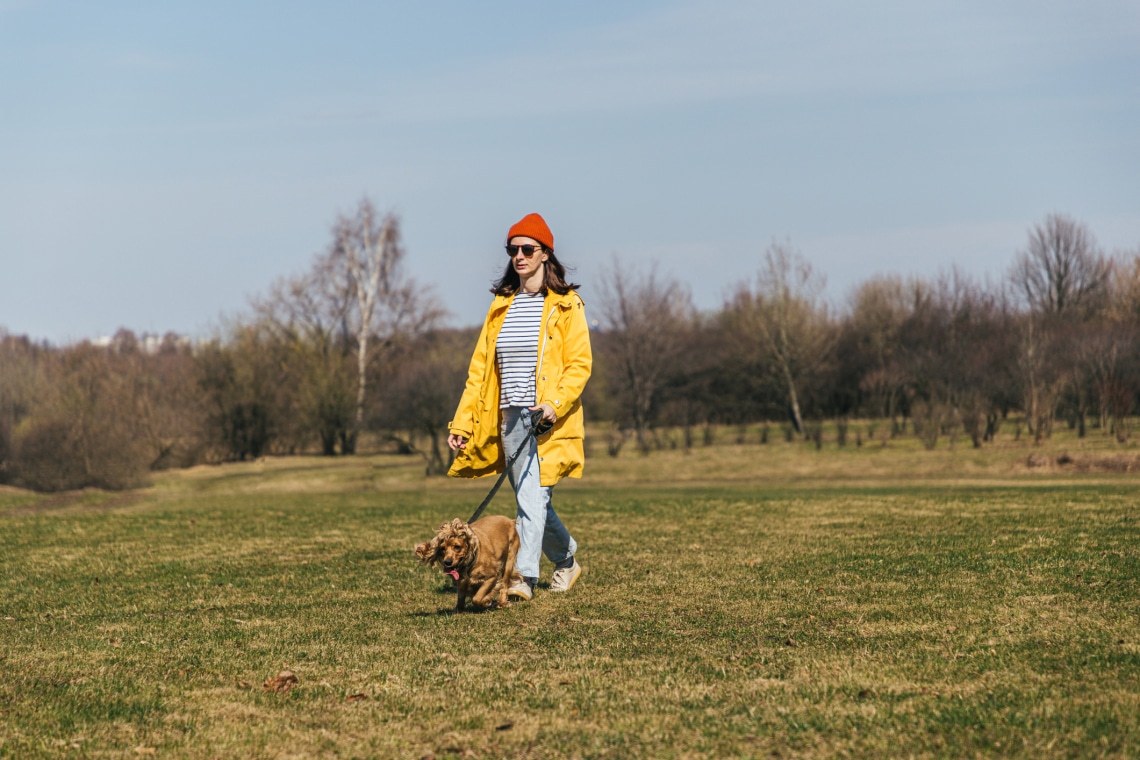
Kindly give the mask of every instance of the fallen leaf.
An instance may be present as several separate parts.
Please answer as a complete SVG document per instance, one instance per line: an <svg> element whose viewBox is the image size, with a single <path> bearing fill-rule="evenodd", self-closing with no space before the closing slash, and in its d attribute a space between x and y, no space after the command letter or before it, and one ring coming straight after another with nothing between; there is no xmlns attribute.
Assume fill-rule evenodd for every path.
<svg viewBox="0 0 1140 760"><path fill-rule="evenodd" d="M872 692L867 689L862 689L858 694L858 699L864 699L872 696Z"/></svg>
<svg viewBox="0 0 1140 760"><path fill-rule="evenodd" d="M582 620L581 618L572 616L568 619L572 622L581 622Z"/></svg>
<svg viewBox="0 0 1140 760"><path fill-rule="evenodd" d="M796 642L790 637L785 640L785 645L791 647L796 647Z"/></svg>
<svg viewBox="0 0 1140 760"><path fill-rule="evenodd" d="M140 746L135 748L135 753L141 755L157 755L157 748L151 747Z"/></svg>
<svg viewBox="0 0 1140 760"><path fill-rule="evenodd" d="M509 721L499 725L494 729L497 731L503 731L510 730L513 726L513 722Z"/></svg>
<svg viewBox="0 0 1140 760"><path fill-rule="evenodd" d="M268 692L279 693L284 693L288 691L299 684L298 679L292 671L288 670L283 670L274 678L267 679L263 685L264 690Z"/></svg>
<svg viewBox="0 0 1140 760"><path fill-rule="evenodd" d="M237 687L243 689L248 689L252 688L252 684L246 681L242 680L238 680L236 683Z"/></svg>
<svg viewBox="0 0 1140 760"><path fill-rule="evenodd" d="M109 641L112 646L117 648L121 648L121 640L116 639L112 637Z"/></svg>
<svg viewBox="0 0 1140 760"><path fill-rule="evenodd" d="M351 702L361 701L368 699L367 695L363 693L357 693L346 696L346 701Z"/></svg>

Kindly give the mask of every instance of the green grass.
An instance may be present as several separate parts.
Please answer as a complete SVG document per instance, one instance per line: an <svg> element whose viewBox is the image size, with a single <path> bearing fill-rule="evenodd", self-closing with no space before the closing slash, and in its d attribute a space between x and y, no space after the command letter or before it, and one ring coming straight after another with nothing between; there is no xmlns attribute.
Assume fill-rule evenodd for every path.
<svg viewBox="0 0 1140 760"><path fill-rule="evenodd" d="M165 474L147 492L42 497L8 489L0 499L0 757L166 757L642 757L907 756L1136 757L1140 751L1140 535L1134 476L1034 470L1012 442L983 456L960 444L928 453L904 446L817 452L805 445L735 446L591 459L586 480L558 488L555 504L580 543L585 575L568 595L540 591L533 602L485 613L452 615L453 597L440 573L418 565L410 550L446 518L468 515L490 482L423 481L416 461L384 457L278 460ZM266 693L260 684L288 667L301 683L287 694ZM510 512L502 495L492 510Z"/></svg>

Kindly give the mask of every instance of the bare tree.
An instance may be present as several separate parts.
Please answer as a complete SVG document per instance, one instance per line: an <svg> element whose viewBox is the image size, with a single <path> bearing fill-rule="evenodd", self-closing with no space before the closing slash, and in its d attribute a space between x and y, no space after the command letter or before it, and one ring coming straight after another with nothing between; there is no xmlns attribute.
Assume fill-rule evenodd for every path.
<svg viewBox="0 0 1140 760"><path fill-rule="evenodd" d="M353 442L363 426L367 379L368 345L380 302L390 294L395 269L403 255L400 239L399 220L393 213L380 216L366 196L360 202L353 216L340 215L333 227L334 240L330 253L330 262L344 268L351 291L355 297L356 320L355 329L358 380L354 428L352 432Z"/></svg>
<svg viewBox="0 0 1140 760"><path fill-rule="evenodd" d="M1073 375L1079 401L1085 401L1085 383L1098 403L1100 429L1115 434L1118 441L1123 442L1129 437L1128 422L1140 388L1140 252L1120 252L1114 256L1108 288L1108 306L1100 318L1083 325L1074 337L1072 352L1078 361ZM1083 435L1084 409L1080 406L1078 413Z"/></svg>
<svg viewBox="0 0 1140 760"><path fill-rule="evenodd" d="M1110 273L1109 262L1099 250L1094 237L1085 225L1061 214L1052 214L1029 232L1028 247L1017 255L1011 274L1011 280L1033 312L1046 315L1090 314L1102 305Z"/></svg>
<svg viewBox="0 0 1140 760"><path fill-rule="evenodd" d="M48 386L32 414L13 441L15 480L20 485L43 491L68 490L88 486L117 490L134 487L144 483L151 456L139 430L138 387L129 373L116 366L116 358L109 350L84 343L71 348L48 354L44 357L45 378Z"/></svg>
<svg viewBox="0 0 1140 760"><path fill-rule="evenodd" d="M11 336L4 328L0 328L0 483L9 481L13 475L13 434L20 424L32 415L44 396L49 384L44 373L42 355L46 350L37 346L27 336Z"/></svg>
<svg viewBox="0 0 1140 760"><path fill-rule="evenodd" d="M400 451L418 454L424 458L426 475L441 475L446 473L454 455L446 446L447 426L454 409L455 400L462 392L467 376L468 347L476 341L478 330L431 330L419 334L415 340L402 341L389 353L385 362L387 380L379 390L380 404L374 407L375 417L369 421L373 426L385 431L385 437L397 443ZM427 445L421 445L426 435Z"/></svg>
<svg viewBox="0 0 1140 760"><path fill-rule="evenodd" d="M445 313L434 298L413 282L400 277L399 264L403 256L398 218L391 214L380 216L366 197L353 215L337 217L329 250L316 257L308 273L277 281L267 297L253 302L261 326L288 349L283 352L288 371L297 374L299 416L318 432L324 454L334 454L339 443L341 454L355 453L358 437L367 420L368 390L379 382L382 375L376 368L379 355L393 348L401 337L432 329ZM384 419L384 415L372 415L371 420Z"/></svg>
<svg viewBox="0 0 1140 760"><path fill-rule="evenodd" d="M1110 304L1108 317L1113 321L1130 323L1140 327L1140 248L1129 251L1119 251L1113 257L1108 291Z"/></svg>
<svg viewBox="0 0 1140 760"><path fill-rule="evenodd" d="M1077 350L1079 326L1099 317L1109 304L1112 269L1111 262L1099 249L1093 235L1084 224L1062 214L1050 214L1030 231L1027 247L1018 253L1010 273L1009 282L1028 307L1020 325L1019 367L1024 387L1024 406L1029 427L1037 442L1051 434L1052 421L1067 386L1074 383L1079 417L1085 412L1080 378L1083 351Z"/></svg>
<svg viewBox="0 0 1140 760"><path fill-rule="evenodd" d="M238 366L261 366L261 362L254 363L252 353L279 356L277 386L289 389L280 400L293 414L273 415L299 428L292 432L274 428L295 446L303 446L304 438L316 433L324 455L335 455L338 442L344 455L355 449L353 429L355 391L351 357L352 342L347 332L352 306L351 292L345 286L346 280L333 264L330 255L317 256L309 272L297 276L282 278L273 284L268 295L253 301L256 323L236 327L229 342L233 346L243 344L246 355L233 358ZM249 404L265 405L275 393L258 381L249 387L257 389L257 399L243 399L241 408Z"/></svg>
<svg viewBox="0 0 1140 760"><path fill-rule="evenodd" d="M1140 384L1140 342L1135 325L1117 322L1106 322L1091 326L1082 335L1076 350L1086 375L1090 379L1099 407L1101 430L1114 433L1119 442L1124 443L1129 435L1128 422Z"/></svg>
<svg viewBox="0 0 1140 760"><path fill-rule="evenodd" d="M649 451L648 433L670 375L678 371L683 349L682 334L693 313L690 293L678 281L659 277L654 265L647 272L622 265L615 256L600 283L602 323L606 333L601 344L602 352L612 364L612 379L623 402L621 412L633 424L639 449L644 453Z"/></svg>
<svg viewBox="0 0 1140 760"><path fill-rule="evenodd" d="M894 349L905 375L912 419L916 432L928 448L933 448L943 433L954 436L959 428L968 433L975 448L993 436L1001 397L1008 393L1009 361L1008 310L1000 292L954 268L932 281L911 280L909 312L900 328Z"/></svg>
<svg viewBox="0 0 1140 760"><path fill-rule="evenodd" d="M897 276L873 278L859 285L852 294L850 310L844 321L840 346L844 365L848 365L851 379L867 397L869 409L874 419L885 415L893 430L907 378L898 357L900 331L910 311L906 282Z"/></svg>
<svg viewBox="0 0 1140 760"><path fill-rule="evenodd" d="M794 424L799 432L805 432L801 403L805 384L822 368L829 358L835 343L835 333L831 325L827 305L821 300L825 281L791 245L773 242L766 251L754 291L742 284L726 307L746 334L751 334L772 363L771 369L783 391Z"/></svg>

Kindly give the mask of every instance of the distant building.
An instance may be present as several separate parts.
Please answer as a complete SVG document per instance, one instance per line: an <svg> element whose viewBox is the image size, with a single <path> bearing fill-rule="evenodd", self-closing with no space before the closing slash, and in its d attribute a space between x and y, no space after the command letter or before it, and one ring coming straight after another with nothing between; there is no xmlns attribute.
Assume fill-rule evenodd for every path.
<svg viewBox="0 0 1140 760"><path fill-rule="evenodd" d="M150 355L154 355L165 349L180 349L192 346L193 342L190 337L169 332L162 336L151 333L143 333L137 336L131 330L121 329L113 336L101 336L91 340L90 344L95 347L108 349L120 353L136 351Z"/></svg>

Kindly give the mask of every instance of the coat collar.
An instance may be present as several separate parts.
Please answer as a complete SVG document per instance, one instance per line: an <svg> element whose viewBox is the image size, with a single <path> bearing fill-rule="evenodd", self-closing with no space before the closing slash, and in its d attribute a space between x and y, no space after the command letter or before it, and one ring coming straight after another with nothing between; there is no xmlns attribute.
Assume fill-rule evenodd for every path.
<svg viewBox="0 0 1140 760"><path fill-rule="evenodd" d="M564 309L570 308L581 299L575 290L571 290L567 294L562 295L549 291L545 298L553 308L555 306ZM492 305L492 311L497 311L507 308L514 296L508 296L496 295Z"/></svg>

